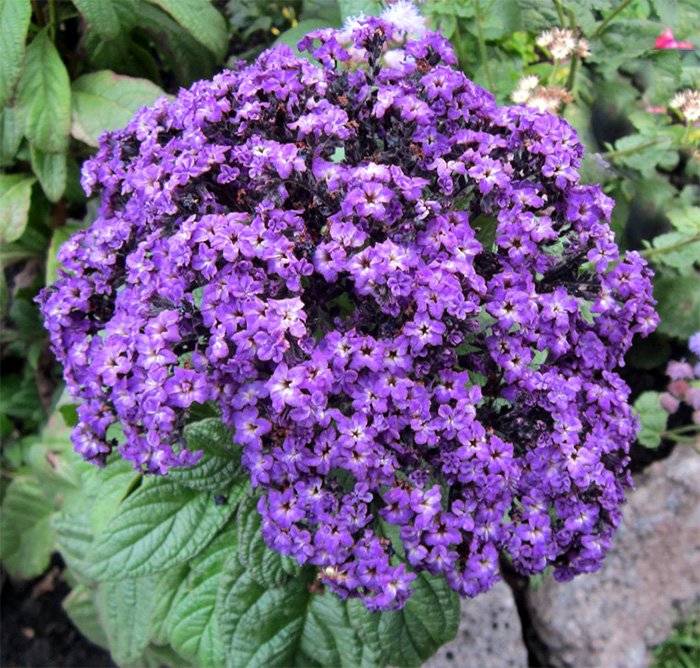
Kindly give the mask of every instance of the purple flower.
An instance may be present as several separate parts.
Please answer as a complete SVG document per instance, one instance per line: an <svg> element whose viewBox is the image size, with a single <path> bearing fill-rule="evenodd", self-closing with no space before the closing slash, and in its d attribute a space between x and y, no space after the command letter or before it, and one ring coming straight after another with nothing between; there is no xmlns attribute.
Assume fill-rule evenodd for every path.
<svg viewBox="0 0 700 668"><path fill-rule="evenodd" d="M125 129L103 135L98 153L84 166L83 186L103 199L97 221L68 240L58 255L66 271L40 297L42 312L71 395L80 405L72 442L85 458L101 464L115 448L140 471L158 474L195 463L198 455L181 446L193 403L215 402L241 451L241 460L259 491L263 538L271 548L317 567L320 581L342 597L360 597L371 610L402 607L417 571L439 574L464 597L486 591L499 577L499 555L506 551L517 571L534 574L552 565L559 580L598 568L618 524L628 478L628 451L637 431L627 388L616 372L636 334L647 335L657 325L649 269L639 253L620 255L609 225L612 203L597 186L578 185L582 146L565 120L523 106L505 108L453 67L457 61L446 39L426 29L406 2L383 17L361 19L345 30L315 30L299 44L319 62L317 67L282 45L265 52L253 64L228 70L139 112ZM125 426L121 444L106 438L114 423ZM393 553L406 553L406 563L395 564Z"/></svg>

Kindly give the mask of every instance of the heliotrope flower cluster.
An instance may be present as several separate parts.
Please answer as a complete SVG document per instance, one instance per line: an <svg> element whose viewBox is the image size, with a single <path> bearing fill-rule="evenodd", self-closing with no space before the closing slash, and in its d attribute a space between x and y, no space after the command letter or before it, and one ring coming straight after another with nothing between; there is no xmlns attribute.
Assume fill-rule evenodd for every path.
<svg viewBox="0 0 700 668"><path fill-rule="evenodd" d="M85 190L103 196L99 218L61 248L62 277L40 297L45 320L80 417L72 439L82 456L100 464L115 447L140 470L160 474L198 459L183 446L182 430L194 405L215 401L239 445L253 484L264 492L259 505L268 546L318 568L320 580L342 596L360 596L372 610L401 607L417 570L442 575L459 594L473 596L490 588L499 577L499 557L506 554L520 573L537 573L551 564L560 580L597 569L619 522L624 487L629 484L627 451L637 432L625 385L615 372L635 333L647 334L656 326L648 267L636 252L620 258L608 222L613 202L597 187L578 185L582 146L567 122L525 106L503 107L453 67L457 61L447 41L418 22L369 18L352 22L342 30L317 30L300 42L316 65L281 45L266 52L251 66L241 65L141 111L124 130L106 134L82 173ZM108 438L108 427L123 424L123 442Z"/></svg>

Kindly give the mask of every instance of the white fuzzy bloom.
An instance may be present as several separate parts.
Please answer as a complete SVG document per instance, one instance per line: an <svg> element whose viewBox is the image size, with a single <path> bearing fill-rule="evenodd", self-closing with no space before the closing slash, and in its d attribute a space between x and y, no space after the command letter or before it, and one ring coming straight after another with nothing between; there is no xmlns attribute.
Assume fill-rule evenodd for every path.
<svg viewBox="0 0 700 668"><path fill-rule="evenodd" d="M336 39L342 44L346 44L351 41L353 31L361 26L361 22L367 17L362 13L357 16L348 16L344 22L341 30L336 33Z"/></svg>
<svg viewBox="0 0 700 668"><path fill-rule="evenodd" d="M675 95L671 100L669 104L670 107L677 110L687 123L694 123L700 119L700 91L688 89Z"/></svg>
<svg viewBox="0 0 700 668"><path fill-rule="evenodd" d="M421 15L412 0L399 0L385 9L381 16L383 20L394 25L399 31L403 32L412 37L421 37L427 30L425 19Z"/></svg>
<svg viewBox="0 0 700 668"><path fill-rule="evenodd" d="M566 59L574 53L578 46L578 42L574 36L574 33L568 29L555 28L543 32L536 38L536 44L542 48L549 50L551 55L554 60L561 61Z"/></svg>
<svg viewBox="0 0 700 668"><path fill-rule="evenodd" d="M590 57L591 54L589 42L583 38L579 38L578 41L576 51L580 58L584 59Z"/></svg>
<svg viewBox="0 0 700 668"><path fill-rule="evenodd" d="M520 79L517 88L512 92L511 99L518 104L523 104L528 101L532 93L537 87L539 84L539 78L535 75L529 75Z"/></svg>

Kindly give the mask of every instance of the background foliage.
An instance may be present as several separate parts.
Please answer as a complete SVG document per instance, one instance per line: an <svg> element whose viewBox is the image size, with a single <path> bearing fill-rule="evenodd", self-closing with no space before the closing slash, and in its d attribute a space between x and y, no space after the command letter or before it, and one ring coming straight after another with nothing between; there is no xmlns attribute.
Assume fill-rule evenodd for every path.
<svg viewBox="0 0 700 668"><path fill-rule="evenodd" d="M420 575L416 593L401 613L369 614L361 604L318 593L313 572L266 549L260 534L254 494L218 418L206 413L188 427L188 442L206 453L198 467L161 479L146 479L118 460L100 471L75 457L67 434L76 414L65 399L33 299L40 288L57 277L56 249L76 230L95 219L97 203L86 200L79 183L80 166L105 130L122 127L139 107L281 41L292 45L313 28L340 24L349 15L380 13L382 4L371 0L84 0L60 1L0 0L0 293L2 380L0 387L0 430L2 453L0 558L12 577L31 578L43 573L54 550L61 552L72 591L63 605L85 637L107 648L121 665L418 665L456 633L460 602L442 581ZM642 443L655 447L688 417L660 414L657 391L663 389L666 360L685 354L685 340L700 328L700 128L681 117L668 103L679 90L700 88L700 57L697 50L654 49L655 39L668 27L680 39L700 46L700 2L696 0L426 0L420 11L452 41L464 72L507 104L521 77L532 74L568 90L572 99L560 111L578 131L587 148L585 180L600 183L616 201L613 224L620 246L640 250L656 266L655 293L661 318L659 332L630 351L627 372L643 422ZM538 34L557 25L589 40L591 56L555 64L535 42Z"/></svg>

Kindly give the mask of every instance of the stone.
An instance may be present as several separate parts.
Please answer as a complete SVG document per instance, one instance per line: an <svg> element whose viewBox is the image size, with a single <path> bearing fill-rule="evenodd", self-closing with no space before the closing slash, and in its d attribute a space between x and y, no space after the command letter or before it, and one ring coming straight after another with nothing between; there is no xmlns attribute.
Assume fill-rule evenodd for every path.
<svg viewBox="0 0 700 668"><path fill-rule="evenodd" d="M678 445L669 458L653 464L635 480L636 489L629 493L622 524L601 570L596 573L579 576L569 583L558 583L547 577L541 587L528 592L527 605L534 630L550 652L546 661L555 667L618 668L639 668L650 665L652 647L662 642L682 618L696 611L700 605L700 455L691 445Z"/></svg>
<svg viewBox="0 0 700 668"><path fill-rule="evenodd" d="M522 638L522 629L513 595L507 584L499 582L488 593L462 601L460 625L455 639L441 648L438 653L424 664L424 668L528 668L528 657L526 648Z"/></svg>

